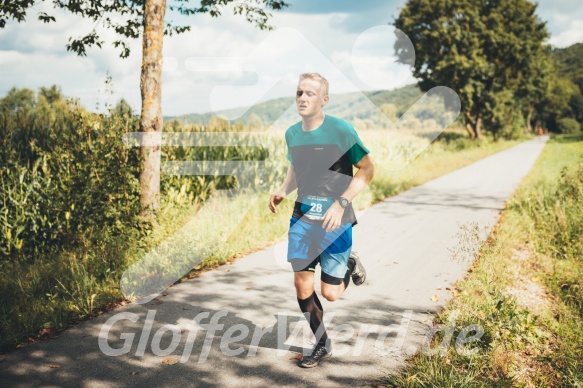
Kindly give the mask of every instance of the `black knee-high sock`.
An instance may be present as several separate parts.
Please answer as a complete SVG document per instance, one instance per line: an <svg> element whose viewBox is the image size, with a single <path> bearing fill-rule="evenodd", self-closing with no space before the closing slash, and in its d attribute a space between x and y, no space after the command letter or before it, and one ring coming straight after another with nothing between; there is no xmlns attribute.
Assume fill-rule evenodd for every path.
<svg viewBox="0 0 583 388"><path fill-rule="evenodd" d="M328 340L327 334L323 322L323 308L315 292L310 296L303 300L298 298L298 302L301 310L308 321L311 329L320 345L326 345Z"/></svg>
<svg viewBox="0 0 583 388"><path fill-rule="evenodd" d="M351 259L349 259L347 265L347 271L343 281L346 290L347 286L348 287L351 277L352 271L354 270L355 262Z"/></svg>

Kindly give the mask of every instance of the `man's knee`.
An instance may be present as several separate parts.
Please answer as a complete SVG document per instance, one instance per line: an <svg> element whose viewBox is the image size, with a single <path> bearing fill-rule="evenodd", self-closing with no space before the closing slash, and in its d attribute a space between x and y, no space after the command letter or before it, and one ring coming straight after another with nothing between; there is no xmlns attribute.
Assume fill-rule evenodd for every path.
<svg viewBox="0 0 583 388"><path fill-rule="evenodd" d="M306 292L313 291L313 282L311 282L303 280L298 280L296 279L294 283L297 292Z"/></svg>
<svg viewBox="0 0 583 388"><path fill-rule="evenodd" d="M296 275L294 279L294 283L296 290L297 295L300 299L304 299L310 296L314 291L314 286L313 273L312 276L308 276Z"/></svg>
<svg viewBox="0 0 583 388"><path fill-rule="evenodd" d="M327 300L331 302L335 301L336 300L340 297L341 293L338 287L324 287L326 288L322 288L322 296Z"/></svg>

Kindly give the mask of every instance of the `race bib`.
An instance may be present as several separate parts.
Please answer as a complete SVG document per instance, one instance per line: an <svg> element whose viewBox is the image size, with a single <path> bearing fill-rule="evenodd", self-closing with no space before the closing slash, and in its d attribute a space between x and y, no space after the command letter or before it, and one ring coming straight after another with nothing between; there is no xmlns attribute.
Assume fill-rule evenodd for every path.
<svg viewBox="0 0 583 388"><path fill-rule="evenodd" d="M301 205L301 212L308 218L312 220L322 220L325 214L328 209L332 204L334 202L334 198L330 197L324 197L307 195L302 198Z"/></svg>

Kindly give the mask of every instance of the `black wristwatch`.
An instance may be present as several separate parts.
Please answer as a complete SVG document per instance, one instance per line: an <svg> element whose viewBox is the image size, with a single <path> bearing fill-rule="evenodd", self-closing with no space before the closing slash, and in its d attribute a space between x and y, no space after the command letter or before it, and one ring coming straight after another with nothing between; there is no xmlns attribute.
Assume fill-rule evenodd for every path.
<svg viewBox="0 0 583 388"><path fill-rule="evenodd" d="M349 200L343 197L339 197L335 199L339 202L340 205L343 209L347 207L350 202Z"/></svg>

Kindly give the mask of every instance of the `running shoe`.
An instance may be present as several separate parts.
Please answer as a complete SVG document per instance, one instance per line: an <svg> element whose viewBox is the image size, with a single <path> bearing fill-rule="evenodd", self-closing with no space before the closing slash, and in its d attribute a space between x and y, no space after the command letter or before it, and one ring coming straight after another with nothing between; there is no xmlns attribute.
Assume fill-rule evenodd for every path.
<svg viewBox="0 0 583 388"><path fill-rule="evenodd" d="M301 361L299 365L304 368L311 368L317 366L322 358L331 356L332 354L331 349L329 352L325 345L316 344L310 356L304 356Z"/></svg>
<svg viewBox="0 0 583 388"><path fill-rule="evenodd" d="M363 284L366 279L366 271L360 260L358 254L352 250L349 260L353 260L354 264L353 270L351 276L353 283L357 286Z"/></svg>

